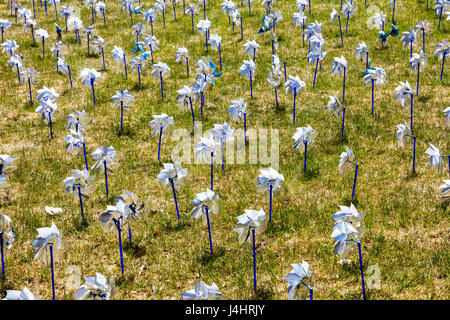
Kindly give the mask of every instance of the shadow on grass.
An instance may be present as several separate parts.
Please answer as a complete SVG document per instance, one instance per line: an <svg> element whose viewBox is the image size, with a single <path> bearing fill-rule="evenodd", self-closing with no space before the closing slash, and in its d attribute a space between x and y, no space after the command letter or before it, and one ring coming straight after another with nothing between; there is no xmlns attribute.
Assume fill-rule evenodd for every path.
<svg viewBox="0 0 450 320"><path fill-rule="evenodd" d="M203 253L199 256L199 260L200 264L204 266L213 262L219 258L224 256L226 252L223 247L215 247L217 248L213 248L213 254L210 252L208 247L208 251L203 251Z"/></svg>
<svg viewBox="0 0 450 320"><path fill-rule="evenodd" d="M347 198L342 198L341 201L346 206L350 206L352 204L356 206L358 205L359 201L358 202L358 198L356 195L352 200L351 196L350 198L345 197Z"/></svg>
<svg viewBox="0 0 450 320"><path fill-rule="evenodd" d="M84 221L80 218L82 217L76 217L75 221L74 222L74 226L77 232L78 231L82 231L87 229L89 225L89 222L88 222L85 217Z"/></svg>
<svg viewBox="0 0 450 320"><path fill-rule="evenodd" d="M259 300L272 300L274 297L274 292L271 288L264 285L260 286L259 287L257 283L257 288L252 297L252 299Z"/></svg>
<svg viewBox="0 0 450 320"><path fill-rule="evenodd" d="M139 258L145 255L146 253L146 248L143 246L139 246L141 245L132 242L131 244L129 241L129 239L126 239L123 244L123 248L125 251L125 252L129 253L135 258Z"/></svg>
<svg viewBox="0 0 450 320"><path fill-rule="evenodd" d="M177 220L175 217L175 220L166 220L163 229L167 232L178 232L187 228L191 226L190 221L181 220Z"/></svg>
<svg viewBox="0 0 450 320"><path fill-rule="evenodd" d="M406 181L410 180L418 176L417 172L413 171L409 173L405 178Z"/></svg>
<svg viewBox="0 0 450 320"><path fill-rule="evenodd" d="M120 275L116 280L116 286L119 287L125 287L130 284L132 284L135 278L134 274L127 273L126 267L125 265L124 274L120 274Z"/></svg>
<svg viewBox="0 0 450 320"><path fill-rule="evenodd" d="M275 108L275 112L278 113L282 113L286 111L286 106L283 104L279 103L277 104L276 104Z"/></svg>
<svg viewBox="0 0 450 320"><path fill-rule="evenodd" d="M309 168L307 166L306 170L307 171L303 173L301 180L307 180L305 181L313 180L311 179L318 177L320 172L319 167L315 167Z"/></svg>
<svg viewBox="0 0 450 320"><path fill-rule="evenodd" d="M14 282L10 279L9 279L6 274L6 278L4 280L0 275L0 292L2 293L7 291L5 290L13 290L14 288Z"/></svg>

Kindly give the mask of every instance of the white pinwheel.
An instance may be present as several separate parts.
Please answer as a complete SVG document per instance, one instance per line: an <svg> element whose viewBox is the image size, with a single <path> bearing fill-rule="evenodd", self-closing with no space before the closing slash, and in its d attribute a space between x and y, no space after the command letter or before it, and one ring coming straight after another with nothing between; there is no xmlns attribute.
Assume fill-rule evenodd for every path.
<svg viewBox="0 0 450 320"><path fill-rule="evenodd" d="M317 133L309 124L307 127L301 127L296 129L296 133L292 136L292 138L295 142L293 147L295 148L299 148L302 143L310 145L314 144Z"/></svg>
<svg viewBox="0 0 450 320"><path fill-rule="evenodd" d="M247 104L244 100L243 98L240 98L236 100L231 100L232 105L228 108L227 112L231 113L230 114L230 120L233 121L242 120L245 116L247 112Z"/></svg>
<svg viewBox="0 0 450 320"><path fill-rule="evenodd" d="M219 300L223 299L223 296L221 292L217 286L214 282L211 286L209 286L205 284L197 282L195 282L195 289L194 289L181 293L182 298L185 300Z"/></svg>
<svg viewBox="0 0 450 320"><path fill-rule="evenodd" d="M354 157L354 155L353 150L345 146L346 151L341 153L340 158L338 169L341 174L345 174L346 170L347 170L349 161L353 161Z"/></svg>
<svg viewBox="0 0 450 320"><path fill-rule="evenodd" d="M235 129L230 127L226 122L223 125L219 124L214 124L214 128L209 131L209 134L219 143L220 143L221 148L222 166L222 170L224 170L224 153L223 148L224 142L233 140L235 138L233 137Z"/></svg>
<svg viewBox="0 0 450 320"><path fill-rule="evenodd" d="M0 26L2 37L2 43L4 40L4 31L9 28L11 27L11 23L6 19L0 19Z"/></svg>
<svg viewBox="0 0 450 320"><path fill-rule="evenodd" d="M6 215L4 215L0 213L0 241L2 241L2 248L5 244L7 249L10 249L15 239L15 231L10 217ZM2 254L2 272L4 269L4 262L3 251ZM1 173L0 176L2 176ZM3 276L4 278L4 273Z"/></svg>
<svg viewBox="0 0 450 320"><path fill-rule="evenodd" d="M215 217L219 211L219 195L215 194L211 189L208 189L204 192L196 194L196 198L190 202L193 206L193 208L191 211L191 219L196 219L202 217L202 221L204 225L206 225L214 221Z"/></svg>
<svg viewBox="0 0 450 320"><path fill-rule="evenodd" d="M245 53L254 61L255 61L256 52L259 48L260 47L258 43L255 42L257 41L252 40L248 40L244 45L245 49Z"/></svg>
<svg viewBox="0 0 450 320"><path fill-rule="evenodd" d="M96 169L102 167L100 166L105 165L106 169L110 172L112 172L114 168L113 169L113 164L116 156L117 154L116 150L111 146L109 147L99 146L95 151L91 153L91 155L96 161L93 166L92 169Z"/></svg>
<svg viewBox="0 0 450 320"><path fill-rule="evenodd" d="M34 111L39 113L42 120L46 120L50 122L51 121L51 117L57 109L57 105L50 100L44 101L40 101L40 105Z"/></svg>
<svg viewBox="0 0 450 320"><path fill-rule="evenodd" d="M11 171L15 168L13 164L15 158L5 154L0 154L0 174L12 172Z"/></svg>
<svg viewBox="0 0 450 320"><path fill-rule="evenodd" d="M383 68L379 67L372 67L367 70L367 71L363 78L365 81L365 86L369 86L373 83L376 87L376 85L381 85L387 83L386 74L385 70Z"/></svg>
<svg viewBox="0 0 450 320"><path fill-rule="evenodd" d="M86 85L91 89L92 89L94 105L95 105L96 101L95 96L94 86L94 82L101 76L101 73L92 68L85 68L81 70L80 77L82 79L82 83Z"/></svg>
<svg viewBox="0 0 450 320"><path fill-rule="evenodd" d="M334 61L332 63L332 73L335 74L339 73L340 77L342 74L342 69L344 69L344 74L347 67L347 61L343 56L339 57L334 57Z"/></svg>
<svg viewBox="0 0 450 320"><path fill-rule="evenodd" d="M362 42L358 44L356 50L355 49L356 57L357 59L362 61L363 59L363 55L366 55L366 60L368 59L369 49L365 43L366 42Z"/></svg>
<svg viewBox="0 0 450 320"><path fill-rule="evenodd" d="M239 244L246 242L250 238L250 242L253 243L253 237L250 237L251 230L254 229L256 235L262 234L265 230L267 225L266 214L261 208L259 211L255 210L248 210L246 209L244 214L237 217L238 221L237 225L232 229L239 234Z"/></svg>
<svg viewBox="0 0 450 320"><path fill-rule="evenodd" d="M312 276L309 264L303 260L301 264L290 264L293 268L291 272L283 279L288 282L288 300L304 300L310 295L309 299L312 299Z"/></svg>
<svg viewBox="0 0 450 320"><path fill-rule="evenodd" d="M413 53L411 58L410 60L411 66L413 70L419 70L419 68L424 66L426 63L428 59L428 58L423 51L422 49L419 54L415 53Z"/></svg>
<svg viewBox="0 0 450 320"><path fill-rule="evenodd" d="M34 259L38 259L44 256L47 251L46 248L47 245L51 245L53 248L53 253L61 249L62 243L62 238L61 234L56 225L55 225L53 221L51 227L37 228L38 235L34 241L30 244L36 247L35 252Z"/></svg>
<svg viewBox="0 0 450 320"><path fill-rule="evenodd" d="M66 143L66 152L69 152L74 151L78 153L82 149L80 149L84 144L84 138L80 131L70 130L70 134L65 137L64 140Z"/></svg>
<svg viewBox="0 0 450 320"><path fill-rule="evenodd" d="M90 172L86 169L80 170L72 169L71 172L72 175L64 179L63 183L65 186L65 194L72 194L75 200L81 197L85 198L87 200L92 193L96 190L96 186L94 185L95 177L94 175L90 175Z"/></svg>
<svg viewBox="0 0 450 320"><path fill-rule="evenodd" d="M401 124L397 125L397 129L396 138L398 141L400 146L405 147L411 137L411 129L405 121L405 124Z"/></svg>
<svg viewBox="0 0 450 320"><path fill-rule="evenodd" d="M410 85L408 81L404 82L401 82L400 80L400 84L399 86L395 88L396 94L397 92L396 100L400 101L400 102L403 107L406 103L411 101L411 97L413 94L413 89Z"/></svg>
<svg viewBox="0 0 450 320"><path fill-rule="evenodd" d="M206 35L207 36L208 31L211 26L211 21L207 19L203 20L200 20L198 24L196 26L198 30L202 35Z"/></svg>
<svg viewBox="0 0 450 320"><path fill-rule="evenodd" d="M135 96L129 93L130 92L126 89L122 91L116 89L116 94L111 97L111 99L114 103L113 108L117 108L120 106L124 111L129 112L130 108L133 104L134 99L135 101Z"/></svg>
<svg viewBox="0 0 450 320"><path fill-rule="evenodd" d="M433 166L437 165L438 172L439 171L440 171L444 165L443 156L442 156L439 148L430 143L429 144L430 147L424 152L429 155L430 165Z"/></svg>
<svg viewBox="0 0 450 320"><path fill-rule="evenodd" d="M5 300L41 300L40 298L36 298L29 289L25 286L23 290L22 291L18 290L6 290L6 298L2 299Z"/></svg>
<svg viewBox="0 0 450 320"><path fill-rule="evenodd" d="M79 131L83 133L85 132L85 127L88 124L89 120L86 113L84 109L82 111L74 110L73 113L68 115L66 119L67 119L67 124L66 129L71 130L69 129L75 128L75 131Z"/></svg>
<svg viewBox="0 0 450 320"><path fill-rule="evenodd" d="M447 107L444 111L443 109L444 114L444 118L446 119L448 125L450 125L450 107Z"/></svg>
<svg viewBox="0 0 450 320"><path fill-rule="evenodd" d="M387 15L382 12L384 11L380 11L375 13L372 18L372 21L375 27L380 30L384 30L385 22L386 24L386 19Z"/></svg>
<svg viewBox="0 0 450 320"><path fill-rule="evenodd" d="M263 191L263 192L271 188L273 192L277 191L281 188L284 181L285 180L283 175L278 173L275 169L271 168L267 169L260 169L260 174L257 178L256 181L257 185L257 189Z"/></svg>
<svg viewBox="0 0 450 320"><path fill-rule="evenodd" d="M174 187L177 191L183 183L184 178L187 174L187 168L182 168L179 162L175 161L174 163L163 163L164 169L160 171L157 177L162 185L162 186L167 187L172 184L171 179L173 182Z"/></svg>
<svg viewBox="0 0 450 320"><path fill-rule="evenodd" d="M441 196L443 201L445 200L449 200L450 198L450 180L444 180L444 184L439 187L442 193Z"/></svg>
<svg viewBox="0 0 450 320"><path fill-rule="evenodd" d="M92 299L95 300L97 296L105 300L110 300L114 296L116 292L115 283L114 277L110 277L109 282L106 277L97 272L95 277L84 277L85 283L77 291L74 296L74 299L81 300L88 300Z"/></svg>
<svg viewBox="0 0 450 320"><path fill-rule="evenodd" d="M7 40L2 44L3 50L2 48L2 53L6 52L10 54L12 56L15 51L20 47L16 42L15 40Z"/></svg>

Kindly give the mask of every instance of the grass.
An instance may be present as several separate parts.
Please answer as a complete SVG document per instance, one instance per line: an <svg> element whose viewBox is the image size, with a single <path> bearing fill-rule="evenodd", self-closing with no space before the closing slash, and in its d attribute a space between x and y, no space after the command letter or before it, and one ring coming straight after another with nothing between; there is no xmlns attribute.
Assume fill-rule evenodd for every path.
<svg viewBox="0 0 450 320"><path fill-rule="evenodd" d="M107 27L98 15L94 25L105 41L106 70L102 70L102 56L87 55L86 39L78 46L73 32L63 32L63 42L70 48L65 60L71 65L74 86L71 90L68 77L56 73L56 60L50 53L51 44L56 41L54 8L49 6L48 17L36 1L37 27L47 29L52 37L46 41L46 58L42 59L42 44L33 47L30 32L15 24L5 32L6 39L16 39L28 67L33 66L40 72L41 83L33 86L33 96L43 86L54 87L60 95L53 125L55 138L51 140L48 126L34 111L37 102L30 106L26 84L18 84L15 70L9 70L5 53L0 64L0 153L14 156L17 169L7 177L10 182L9 201L1 200L0 211L12 218L17 233L13 249L6 251L6 280L0 280L2 298L6 289L21 289L26 285L36 296L51 299L51 274L45 264L34 260L31 242L37 234L36 228L49 227L53 220L62 233L65 250L55 258L56 295L58 299L71 299L75 291L69 266L80 266L82 276L93 276L96 272L115 277L118 288L116 299L180 299L180 293L193 288L195 282L216 283L226 297L234 299L287 299L287 285L283 278L290 272L292 263L309 262L313 272L315 299L362 299L357 255L352 255L353 264L342 266L334 254L331 217L341 205L350 205L353 174L341 178L337 169L340 155L346 145L353 148L359 168L355 205L365 212L367 229L362 241L364 267L379 265L381 278L381 289L367 289L369 299L449 299L448 203L440 202L438 187L449 176L446 170L440 173L430 167L425 151L430 141L445 153L450 152L449 133L442 112L449 103L448 71L439 82L441 64L432 53L435 44L448 38L450 25L444 19L438 32L433 9L425 10L425 0L397 1L396 20L401 32L409 30L420 20L427 19L433 26L433 32L427 41L428 62L420 76L420 97L415 99L414 132L417 136L416 175L411 177L412 148L402 149L395 142L396 125L409 120L409 109L395 100L395 86L406 79L415 87L416 74L408 64L409 52L398 39L388 38L389 46L381 50L376 31L365 26L370 16L362 0L357 2L358 10L349 23L349 31L341 48L338 24L330 24L330 10L339 8L339 1L312 1L312 15L306 22L321 21L327 55L317 76L315 91L312 87L315 66L306 62L307 45L303 47L300 32L291 21L296 3L277 3L274 8L283 14L283 20L276 30L279 38L278 57L287 63L287 74L301 77L308 87L297 98L296 126L292 125L292 98L279 89L280 106L276 109L273 90L265 79L272 60L269 34L257 35L265 9L256 1L249 18L247 6L240 8L244 25L244 41L240 40L240 27L233 34L218 0L210 0L206 15L212 22L211 32L222 36L223 75L207 95L203 121L204 131L229 119L227 109L231 100L242 96L249 104L247 128L279 129L279 171L286 178L282 190L274 199L273 223L257 241L257 269L258 293L253 292L251 245L238 245L237 236L232 230L242 210L263 208L268 215L268 199L256 191L255 180L263 164L227 165L224 173L216 164L214 179L215 190L221 197L220 215L211 227L215 255L209 255L208 232L199 221L190 221L191 200L210 185L208 165L188 164L187 182L178 195L181 221L177 222L171 190L163 190L156 177L163 165L157 161L158 137L151 136L148 124L154 114L166 113L174 117L176 127L192 130L191 112L179 108L175 91L193 82L195 61L205 55L204 36L192 31L190 15L183 16L181 3L177 8L177 22L173 21L172 9L168 5L165 29L159 16L153 25L161 48L155 52L155 61L165 61L172 70L165 80L165 100L161 101L159 82L151 78L148 71L142 74L143 87L137 87L137 74L128 69L128 81L124 77L122 64L112 60L111 50L115 44L123 47L130 62L134 39L129 17L119 4L108 2ZM86 134L87 152L93 152L99 145L114 146L120 155L120 168L108 177L110 195L117 196L124 189L132 191L145 201L144 219L133 226L133 244L129 246L126 231L123 236L125 275L121 276L117 233L105 234L97 218L114 197L106 198L102 171L97 172L97 192L84 204L87 224L82 226L78 203L65 194L62 182L73 169L83 169L84 158L65 153L66 116L74 110L85 109L92 120ZM343 55L348 60L345 139L340 138L340 123L326 112L328 95L342 96L342 79L331 73L331 59ZM375 91L375 116L371 117L371 92L360 77L365 63L356 60L354 50L361 40L369 45L371 64L385 68L389 82ZM246 57L243 44L254 39L262 46L256 55L257 70L252 100L248 81L239 76L238 68ZM303 174L303 155L292 148L294 128L310 124L318 133L316 144L308 149L308 172ZM117 91L126 89L137 97L130 113L125 115L124 134L119 134L120 114L109 98ZM103 74L95 84L97 104L93 105L91 92L78 77L83 67L93 67ZM189 49L191 76L187 79L185 65L175 63L175 49L183 46ZM170 162L170 152L177 143L168 137L162 140L161 162ZM390 17L392 12L388 0L368 2L379 7ZM44 210L45 205L64 208L62 214L50 217ZM82 7L80 17L86 25L91 25L90 7ZM0 6L0 16L14 22L5 3ZM218 64L218 52L210 50L208 54ZM199 120L200 106L195 104L195 116ZM413 49L417 53L422 44L421 39ZM195 25L203 15L201 9L195 20ZM143 22L142 17L134 16L134 22ZM143 3L143 8L148 10L153 4Z"/></svg>

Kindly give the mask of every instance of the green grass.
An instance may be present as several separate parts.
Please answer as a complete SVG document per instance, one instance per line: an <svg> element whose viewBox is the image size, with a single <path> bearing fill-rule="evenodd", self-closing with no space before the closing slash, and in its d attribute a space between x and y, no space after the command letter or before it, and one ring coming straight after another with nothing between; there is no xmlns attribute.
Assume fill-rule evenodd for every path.
<svg viewBox="0 0 450 320"><path fill-rule="evenodd" d="M102 56L87 56L86 39L79 47L72 32L63 32L63 42L70 48L65 60L71 65L74 89L70 89L69 77L56 73L56 60L50 53L51 44L57 41L54 29L54 8L49 5L47 17L36 1L37 27L47 29L52 36L46 43L46 58L42 59L42 44L33 47L30 33L17 24L6 31L6 39L16 39L28 67L33 66L41 73L41 82L33 87L33 96L43 86L54 87L60 95L53 125L55 138L51 140L48 126L30 106L26 84L18 85L16 72L9 70L5 53L0 64L0 153L15 157L16 170L8 177L10 182L9 201L1 200L0 211L12 218L17 233L13 249L6 251L6 280L0 281L2 298L6 289L21 289L26 285L36 296L51 299L51 270L33 258L33 247L29 244L37 235L36 228L49 227L53 220L62 233L66 249L55 258L56 294L58 299L71 299L76 289L69 286L67 268L72 265L80 266L82 276L93 276L96 272L115 277L118 288L117 299L180 299L179 293L194 288L194 282L216 283L226 297L237 299L287 299L287 284L283 279L291 270L290 264L306 260L312 267L315 299L362 299L357 254L352 256L353 264L342 266L334 255L331 216L343 205L350 205L353 175L341 177L338 172L339 155L346 145L353 148L359 168L355 207L365 212L367 229L362 241L364 267L378 264L381 272L381 289L367 290L369 299L449 299L448 203L440 202L438 186L449 176L446 170L441 173L430 167L425 151L430 141L445 154L450 153L449 132L441 112L449 105L449 77L446 66L443 81L439 81L441 63L432 52L436 43L448 40L449 25L444 19L438 32L433 9L425 10L425 0L397 1L396 20L401 32L415 26L417 21L427 19L433 26L433 32L426 42L429 61L420 76L420 97L415 99L414 132L417 136L416 176L408 178L412 164L412 146L402 150L395 141L396 125L409 120L409 109L395 100L395 88L401 80L416 85L416 73L408 66L409 50L403 47L399 39L388 38L389 46L381 51L376 30L367 28L368 13L362 0L356 2L358 10L349 23L349 31L341 48L338 24L330 24L330 10L339 8L339 0L313 1L312 15L306 22L321 21L327 55L317 76L316 89L312 90L314 67L306 62L307 45L302 47L300 31L291 21L295 8L295 1L277 3L274 8L283 14L283 20L276 30L279 38L278 57L287 63L288 74L299 76L308 86L297 98L296 126L292 125L292 98L279 89L280 108L276 109L273 90L265 79L272 61L269 35L257 35L265 8L255 1L249 18L247 6L240 8L244 23L244 41L240 41L240 27L233 34L219 1L211 0L206 15L212 22L211 32L222 36L223 75L207 95L203 126L204 131L229 119L227 109L231 100L241 96L249 103L248 128L280 129L279 171L286 178L282 190L274 199L273 223L258 240L257 261L258 293L254 295L251 246L246 244L240 246L233 228L244 209L264 209L268 215L268 199L256 190L255 180L264 165L226 165L225 172L215 165L214 186L221 199L220 215L211 227L215 254L209 255L208 232L199 221L190 221L191 200L209 186L209 166L189 164L187 180L178 197L181 219L178 223L171 191L162 189L156 177L163 165L157 161L158 137L151 136L148 124L154 114L166 113L174 117L176 127L193 131L190 111L178 108L176 90L193 83L195 61L205 55L204 37L191 31L191 16L183 16L181 3L177 8L177 22L173 21L172 9L168 6L165 30L160 17L154 22L155 34L160 42L160 49L155 52L155 61L165 61L172 70L165 81L165 100L161 101L159 83L147 72L142 74L143 87L139 89L137 75L128 68L128 82L124 77L122 64L113 61L110 52L116 44L125 49L130 62L134 38L129 17L117 3L108 2L107 27L98 16L94 26L105 41L106 70L95 84L97 104L93 105L91 92L79 79L80 70L87 66L102 70ZM108 176L110 193L114 197L124 189L134 192L146 203L144 218L133 227L134 244L130 247L125 231L123 236L125 275L121 277L117 233L105 234L97 217L113 201L105 196L103 172L97 172L97 192L84 204L87 226L82 226L78 203L64 193L63 181L73 169L83 169L84 158L65 153L66 117L73 109L86 110L92 120L86 134L87 152L93 152L99 145L114 146L120 155L120 169ZM344 140L340 136L340 123L327 113L328 95L342 96L342 79L331 73L331 59L343 55L348 61L346 96L347 114ZM372 64L385 68L389 82L375 91L375 117L371 116L371 91L360 78L365 64L356 60L354 50L361 40L369 46ZM246 57L243 44L254 39L262 46L256 56L257 71L252 100L248 81L239 76L238 68ZM308 149L308 172L303 174L303 154L292 148L294 128L310 124L318 133L316 144ZM136 96L135 106L125 115L124 134L119 134L120 114L109 98L117 91L126 89ZM185 65L175 63L175 49L183 46L189 49L191 76L187 79ZM162 163L170 161L170 152L177 143L166 137L161 150ZM52 217L44 212L45 205L63 208L63 214ZM390 17L392 13L389 2L368 0L368 4L377 4ZM89 26L91 19L89 7L82 7L80 18ZM14 22L5 3L0 6L0 16ZM209 55L218 66L218 52L210 50ZM195 116L199 120L200 106L195 104ZM421 39L413 49L418 53L422 44ZM143 18L134 16L134 22L142 22ZM194 23L204 16L201 10ZM154 3L143 3L147 10Z"/></svg>

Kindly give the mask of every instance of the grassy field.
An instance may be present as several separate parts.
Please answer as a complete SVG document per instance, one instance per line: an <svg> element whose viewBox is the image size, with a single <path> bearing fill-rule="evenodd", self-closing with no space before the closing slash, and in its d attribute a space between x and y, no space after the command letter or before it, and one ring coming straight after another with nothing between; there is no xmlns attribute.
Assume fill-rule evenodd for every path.
<svg viewBox="0 0 450 320"><path fill-rule="evenodd" d="M287 284L283 279L291 270L291 264L306 260L312 268L315 299L362 299L358 256L353 254L351 264L342 266L334 252L334 241L330 236L333 226L332 215L343 205L350 205L353 175L341 176L338 171L339 155L348 146L353 149L360 168L354 205L365 212L366 232L362 240L364 266L378 265L381 272L381 289L367 289L368 299L449 299L449 203L441 202L438 187L448 176L447 168L440 173L430 166L425 151L430 141L446 155L450 152L449 132L442 111L450 104L449 71L444 72L443 82L439 81L441 63L433 53L436 43L448 40L450 25L443 18L440 31L433 9L425 10L425 0L397 0L396 21L402 33L426 18L433 26L433 33L426 39L428 62L420 76L420 96L415 98L414 133L417 137L416 175L411 177L412 147L401 149L395 139L397 124L409 122L409 109L395 100L395 87L407 80L415 88L416 74L409 65L409 48L403 48L399 38L388 38L389 46L381 50L377 30L368 28L366 22L370 15L362 0L355 1L358 10L349 23L342 48L338 23L330 23L330 10L339 8L339 0L312 1L312 16L306 22L321 22L327 55L317 76L316 89L312 89L315 66L307 63L307 45L303 46L300 31L291 21L296 1L279 1L274 8L282 13L284 19L276 29L279 40L278 57L287 63L287 74L299 76L308 86L297 98L297 123L292 125L292 96L279 89L280 106L276 108L273 90L266 80L272 59L269 35L256 34L266 9L256 0L250 17L247 6L239 7L243 17L244 41L240 40L240 27L233 32L219 0L211 0L207 7L207 18L212 21L211 33L222 35L223 75L206 97L203 128L206 133L216 123L229 122L228 108L232 99L243 97L248 103L248 128L280 129L279 172L285 176L284 186L274 199L273 222L258 240L257 261L258 293L254 295L251 244L238 245L237 233L231 231L244 209L264 209L268 215L268 199L256 190L255 180L264 164L226 165L225 172L215 165L215 191L221 198L220 213L211 228L215 254L209 254L208 231L196 220L190 220L191 200L209 187L209 165L188 164L187 182L178 195L181 221L177 222L172 192L162 188L156 176L162 168L162 162L170 162L170 153L176 143L166 136L161 152L161 162L157 161L158 136L151 136L148 124L154 114L166 113L174 117L175 127L193 130L190 111L179 108L175 91L194 82L194 64L206 54L203 35L192 32L190 15L183 16L182 3L177 6L177 22L168 4L165 29L160 15L153 25L161 48L155 52L155 60L167 63L172 70L165 81L165 100L161 101L159 82L147 72L142 75L143 86L139 89L137 74L128 69L128 81L124 77L122 64L112 60L111 50L117 44L126 50L129 62L135 38L128 15L118 3L108 2L107 27L99 15L94 24L98 34L105 39L106 70L102 70L102 56L87 55L86 38L79 46L72 32L63 32L63 41L69 48L66 60L71 65L74 88L70 89L69 77L56 73L56 60L48 50L56 40L54 7L49 6L47 16L36 0L37 28L45 28L52 37L46 41L46 58L42 59L41 43L33 47L30 31L22 29L23 20L6 31L6 39L16 39L28 66L39 70L41 82L33 87L33 96L43 86L54 87L59 94L58 109L53 118L54 140L50 139L48 124L41 120L30 103L26 84L18 84L16 72L8 68L6 54L2 54L0 66L0 153L14 156L17 168L8 177L11 184L8 200L0 200L0 212L11 217L16 231L16 240L12 249L6 251L6 280L1 281L0 297L4 297L6 288L20 290L26 285L36 296L51 300L51 272L42 262L33 260L34 250L30 243L37 235L36 228L49 227L53 221L62 232L65 250L55 258L56 299L71 299L77 288L70 267L81 267L81 276L93 276L96 272L115 277L118 290L115 299L180 299L180 293L193 288L195 282L216 283L226 297L234 299L287 299ZM145 203L144 218L133 227L133 245L129 245L127 235L123 236L125 273L121 276L117 233L103 233L98 217L114 200L106 198L103 171L96 172L97 191L84 205L88 225L82 225L78 203L65 193L62 181L75 169L84 168L84 159L65 152L66 116L74 110L85 109L92 120L86 134L87 152L92 152L100 145L114 147L120 155L120 168L108 177L110 196L119 195L123 189L136 193ZM328 95L342 96L342 78L331 74L331 61L342 54L348 61L346 97L347 114L344 140L340 136L340 123L327 112ZM371 116L371 87L365 87L360 72L365 70L364 63L355 59L355 48L363 40L369 46L372 65L385 68L389 82L375 91L375 117ZM256 40L261 46L256 58L257 71L252 100L248 81L239 75L238 68L247 57L243 46L246 40ZM319 133L315 143L308 151L308 172L303 174L303 152L292 149L295 128L309 125ZM112 107L111 95L126 88L136 97L135 104L125 118L125 132L120 134L120 112ZM80 82L79 73L85 67L93 67L103 75L95 82L97 103L93 106L91 91ZM177 47L187 47L190 56L191 76L186 77L185 66L174 62ZM390 18L393 12L388 1L367 0L368 4L378 6ZM80 16L85 26L91 24L90 7L82 6ZM46 205L63 208L63 214L51 216L43 210ZM0 7L0 17L14 21L5 2ZM210 50L208 55L219 65L218 52ZM143 10L154 6L152 2L142 1ZM196 120L200 119L200 106L194 105ZM412 52L419 52L422 44L420 39ZM201 8L194 24L204 17ZM142 16L134 16L134 23L143 21ZM21 1L31 11L31 2ZM71 1L71 5L81 6L79 1Z"/></svg>

